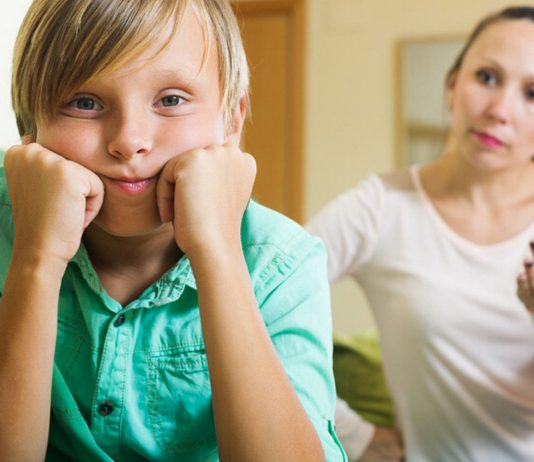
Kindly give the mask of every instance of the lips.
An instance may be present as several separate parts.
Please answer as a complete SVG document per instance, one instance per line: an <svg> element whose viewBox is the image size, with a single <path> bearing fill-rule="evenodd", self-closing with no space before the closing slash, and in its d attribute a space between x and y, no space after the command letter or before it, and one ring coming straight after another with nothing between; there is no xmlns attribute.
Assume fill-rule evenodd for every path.
<svg viewBox="0 0 534 462"><path fill-rule="evenodd" d="M479 142L481 144L489 148L500 148L505 146L504 142L498 138L485 132L474 131L475 136Z"/></svg>
<svg viewBox="0 0 534 462"><path fill-rule="evenodd" d="M148 190L154 185L156 181L156 177L149 178L125 178L117 179L109 178L110 183L125 193L132 195L142 194Z"/></svg>

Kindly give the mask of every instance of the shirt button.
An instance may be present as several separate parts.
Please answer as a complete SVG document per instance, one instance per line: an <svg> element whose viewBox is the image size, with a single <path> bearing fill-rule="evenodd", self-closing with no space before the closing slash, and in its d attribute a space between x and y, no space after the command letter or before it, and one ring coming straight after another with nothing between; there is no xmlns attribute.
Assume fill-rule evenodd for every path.
<svg viewBox="0 0 534 462"><path fill-rule="evenodd" d="M100 415L105 417L106 416L110 415L113 411L113 407L110 403L106 401L98 406L98 412Z"/></svg>
<svg viewBox="0 0 534 462"><path fill-rule="evenodd" d="M113 324L116 328L117 327L121 326L124 322L126 318L124 314L120 314L116 319Z"/></svg>

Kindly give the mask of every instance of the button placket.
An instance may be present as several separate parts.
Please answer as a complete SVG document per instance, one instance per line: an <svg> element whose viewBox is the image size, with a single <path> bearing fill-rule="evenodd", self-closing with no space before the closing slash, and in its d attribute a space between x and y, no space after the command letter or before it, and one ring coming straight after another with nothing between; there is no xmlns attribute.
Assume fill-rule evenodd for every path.
<svg viewBox="0 0 534 462"><path fill-rule="evenodd" d="M121 312L108 326L98 372L93 406L92 426L95 439L99 445L111 454L119 450L120 443L120 430L123 411L125 381L127 364L130 357L131 327L129 323L124 323L126 316ZM117 321L124 326L118 330L116 325Z"/></svg>

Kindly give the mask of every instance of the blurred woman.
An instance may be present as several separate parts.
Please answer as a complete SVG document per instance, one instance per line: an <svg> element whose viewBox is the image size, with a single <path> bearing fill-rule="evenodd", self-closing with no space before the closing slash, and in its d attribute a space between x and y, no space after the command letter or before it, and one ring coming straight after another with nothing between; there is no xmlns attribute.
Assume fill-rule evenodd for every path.
<svg viewBox="0 0 534 462"><path fill-rule="evenodd" d="M383 176L374 175L332 201L309 222L308 229L325 240L328 252L329 279L332 283L346 276L354 278L366 293L379 330L386 376L395 402L403 444L398 429L372 428L340 403L336 427L352 460L374 456L374 460L399 460L405 450L408 461L534 461L534 324L516 294L516 274L521 270L534 229L534 7L512 7L489 16L476 27L446 78L447 94L452 119L450 133L442 156L433 162Z"/></svg>

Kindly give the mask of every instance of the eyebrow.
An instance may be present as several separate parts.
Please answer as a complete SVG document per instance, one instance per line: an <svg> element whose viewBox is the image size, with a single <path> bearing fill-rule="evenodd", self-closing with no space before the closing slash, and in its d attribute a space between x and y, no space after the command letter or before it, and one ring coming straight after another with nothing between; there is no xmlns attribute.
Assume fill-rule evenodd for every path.
<svg viewBox="0 0 534 462"><path fill-rule="evenodd" d="M195 81L202 71L202 69L195 70L191 69L171 69L167 68L159 69L155 68L154 71L155 76L159 81L164 80L177 81L182 84L187 85L192 85Z"/></svg>

